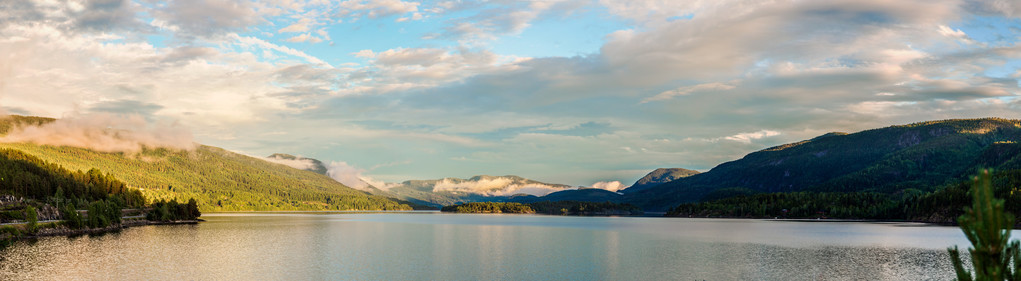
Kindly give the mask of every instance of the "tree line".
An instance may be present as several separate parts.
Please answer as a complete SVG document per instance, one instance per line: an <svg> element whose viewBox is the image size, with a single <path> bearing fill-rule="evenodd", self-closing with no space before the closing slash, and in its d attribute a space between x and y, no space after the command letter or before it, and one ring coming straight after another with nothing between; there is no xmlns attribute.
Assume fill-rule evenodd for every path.
<svg viewBox="0 0 1021 281"><path fill-rule="evenodd" d="M135 189L127 188L125 183L108 174L103 173L97 169L91 169L86 172L78 171L72 172L58 165L46 162L34 156L13 149L0 149L0 193L40 200L59 202L71 202L83 205L87 202L116 198L119 202L123 202L125 206L138 207L145 204L145 199L141 192Z"/></svg>
<svg viewBox="0 0 1021 281"><path fill-rule="evenodd" d="M969 181L963 181L929 192L916 189L906 189L893 193L861 192L803 192L742 194L727 198L678 205L667 212L667 216L696 217L788 218L821 218L856 219L900 220L942 223L954 223L956 218L963 214L964 207L972 203L970 193L973 186ZM990 185L995 195L1005 201L1006 210L1013 213L1021 213L1021 170L1008 170L991 173Z"/></svg>
<svg viewBox="0 0 1021 281"><path fill-rule="evenodd" d="M445 206L441 208L441 212L470 213L508 213L531 214L536 212L529 206L525 204L512 202L471 202L455 205Z"/></svg>
<svg viewBox="0 0 1021 281"><path fill-rule="evenodd" d="M186 203L179 203L175 200L168 201L157 201L148 206L142 194L111 175L103 173L97 169L91 169L86 172L77 171L73 172L53 163L49 163L31 155L13 149L0 149L0 194L7 202L0 205L0 222L11 221L19 221L25 224L7 225L0 227L0 247L24 235L36 233L39 229L63 226L71 230L84 229L100 229L113 226L118 227L122 222L124 209L131 208L142 210L149 210L146 218L153 221L195 220L201 215L196 200L191 199ZM40 224L40 211L46 209L59 214L60 222ZM55 214L49 213L49 219L54 219Z"/></svg>

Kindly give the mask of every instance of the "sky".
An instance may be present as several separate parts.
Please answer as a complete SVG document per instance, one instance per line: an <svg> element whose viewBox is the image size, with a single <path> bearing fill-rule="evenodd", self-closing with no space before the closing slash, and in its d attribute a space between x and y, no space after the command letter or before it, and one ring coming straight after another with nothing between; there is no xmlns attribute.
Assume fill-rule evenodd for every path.
<svg viewBox="0 0 1021 281"><path fill-rule="evenodd" d="M381 181L513 174L546 182L586 186L603 181L633 182L656 167L679 167L703 171L761 149L837 131L848 132L928 120L990 117L1021 118L1018 80L1021 75L1021 2L1005 0L700 1L650 0L616 1L424 1L378 0L324 1L122 0L0 0L0 108L10 114L86 119L96 116L186 129L197 142L255 156L286 153L321 159Z"/></svg>

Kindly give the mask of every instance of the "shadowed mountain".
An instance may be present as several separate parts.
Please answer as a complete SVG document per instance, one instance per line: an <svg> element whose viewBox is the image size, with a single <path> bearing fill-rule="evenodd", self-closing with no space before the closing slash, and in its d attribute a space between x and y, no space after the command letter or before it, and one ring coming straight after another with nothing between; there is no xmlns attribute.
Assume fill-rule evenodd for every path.
<svg viewBox="0 0 1021 281"><path fill-rule="evenodd" d="M1017 141L1021 139L1021 121L995 118L933 121L868 130L851 134L831 133L808 140L769 148L748 154L741 159L720 164L709 171L626 194L627 201L650 210L664 210L677 204L702 200L716 190L724 189L766 193L807 191L830 192L875 192L889 194L913 190L927 192L961 181L981 167L1005 170L1021 168L1021 160Z"/></svg>
<svg viewBox="0 0 1021 281"><path fill-rule="evenodd" d="M700 173L697 171L680 168L658 168L637 181L629 187L620 192L627 194L643 190L661 184Z"/></svg>

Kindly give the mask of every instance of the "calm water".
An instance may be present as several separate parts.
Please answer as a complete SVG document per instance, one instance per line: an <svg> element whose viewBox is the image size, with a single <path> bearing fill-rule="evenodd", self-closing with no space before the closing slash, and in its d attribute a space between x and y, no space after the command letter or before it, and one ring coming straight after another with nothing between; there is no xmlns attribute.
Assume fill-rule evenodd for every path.
<svg viewBox="0 0 1021 281"><path fill-rule="evenodd" d="M206 214L206 222L196 226L146 226L98 236L44 238L34 242L21 242L0 251L0 280L112 280L166 279L185 280L638 280L948 280L953 274L945 248L951 245L969 245L958 228L904 224L855 223L653 218L575 217L512 215L475 215L427 213L395 213L265 214Z"/></svg>

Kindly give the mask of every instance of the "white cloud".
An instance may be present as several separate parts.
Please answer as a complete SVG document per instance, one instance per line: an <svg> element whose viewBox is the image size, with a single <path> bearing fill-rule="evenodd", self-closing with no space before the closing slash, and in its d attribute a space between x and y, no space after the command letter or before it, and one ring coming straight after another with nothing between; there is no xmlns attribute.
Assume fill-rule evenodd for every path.
<svg viewBox="0 0 1021 281"><path fill-rule="evenodd" d="M731 90L737 88L731 83L720 83L716 82L714 83L707 83L684 87L672 90L666 91L649 98L643 99L641 103L660 100L667 100L679 96L688 95L696 92L715 91L720 91Z"/></svg>
<svg viewBox="0 0 1021 281"><path fill-rule="evenodd" d="M67 146L85 148L103 152L120 152L132 154L137 153L146 148L150 149L163 148L175 150L193 150L196 146L190 131L172 122L163 122L151 123L138 115L121 116L110 114L101 113L97 114L66 116L53 122L37 126L23 126L14 128L6 135L0 138L0 142L25 142L55 146Z"/></svg>
<svg viewBox="0 0 1021 281"><path fill-rule="evenodd" d="M298 43L303 42L314 43L318 43L323 41L323 39L313 36L309 33L305 33L305 34L298 35L285 40L285 41L289 42Z"/></svg>
<svg viewBox="0 0 1021 281"><path fill-rule="evenodd" d="M327 175L339 182L351 188L362 190L368 190L370 186L384 191L394 186L394 185L377 180L362 174L366 170L360 169L343 162L332 161L328 168Z"/></svg>
<svg viewBox="0 0 1021 281"><path fill-rule="evenodd" d="M372 59L369 66L360 70L349 77L354 86L337 91L343 95L398 92L446 85L470 77L505 71L515 68L522 59L514 57L502 57L486 50L475 50L460 48L454 50L435 48L397 48L378 52L374 52L370 50L362 50L352 54L359 57Z"/></svg>
<svg viewBox="0 0 1021 281"><path fill-rule="evenodd" d="M351 54L357 57L366 58L375 58L376 54L371 50L365 49Z"/></svg>
<svg viewBox="0 0 1021 281"><path fill-rule="evenodd" d="M289 55L302 58L311 63L322 65L328 67L332 67L331 65L320 59L298 50L283 46L277 45L261 39L253 37L240 36L236 34L230 34L229 37L234 40L240 45L250 47L254 47L276 51Z"/></svg>
<svg viewBox="0 0 1021 281"><path fill-rule="evenodd" d="M964 43L970 44L974 44L976 42L972 39L965 33L959 29L953 29L945 25L939 25L938 31L941 35L953 38L958 40Z"/></svg>
<svg viewBox="0 0 1021 281"><path fill-rule="evenodd" d="M184 33L178 33L179 36L213 36L237 30L242 30L259 21L260 17L251 2L245 1L219 0L177 0L156 7L152 12L154 18L167 25L179 30Z"/></svg>
<svg viewBox="0 0 1021 281"><path fill-rule="evenodd" d="M736 134L731 136L723 137L723 139L745 143L751 143L751 141L768 137L778 136L782 134L776 131L766 130L761 130L756 132L742 133Z"/></svg>
<svg viewBox="0 0 1021 281"><path fill-rule="evenodd" d="M413 21L421 20L425 17L420 13L415 12L411 17L402 17L397 19L396 22L404 22L410 20L415 20Z"/></svg>
<svg viewBox="0 0 1021 281"><path fill-rule="evenodd" d="M723 0L715 1L704 1L700 0L694 1L652 0L634 0L628 1L600 0L600 4L605 6L611 13L625 19L645 24L662 24L672 17L679 16L690 15L707 10L717 5L722 6L734 3L739 1L727 1Z"/></svg>
<svg viewBox="0 0 1021 281"><path fill-rule="evenodd" d="M597 182L592 185L591 188L600 189L615 192L622 190L628 187L619 181L603 181L601 182Z"/></svg>
<svg viewBox="0 0 1021 281"><path fill-rule="evenodd" d="M427 35L428 38L450 38L459 40L463 45L483 45L488 41L495 39L501 36L520 34L542 15L547 14L567 15L580 8L584 2L571 0L552 0L548 1L504 1L490 2L494 7L487 8L465 17L452 21L441 33Z"/></svg>
<svg viewBox="0 0 1021 281"><path fill-rule="evenodd" d="M342 15L347 15L364 12L366 16L370 18L385 17L394 15L398 15L417 12L420 3L414 2L395 0L350 0L342 2L339 6L343 9Z"/></svg>
<svg viewBox="0 0 1021 281"><path fill-rule="evenodd" d="M268 157L260 158L270 162L280 164L301 170L310 170L315 168L315 163L310 159L299 158L295 159L288 159L277 156L278 157Z"/></svg>
<svg viewBox="0 0 1021 281"><path fill-rule="evenodd" d="M468 180L452 179L447 178L437 183L433 187L433 192L458 192L473 193L488 196L509 196L517 194L528 194L538 196L543 196L550 193L567 189L566 187L548 185L537 183L528 183L505 177L493 177L489 178L481 178L475 181Z"/></svg>
<svg viewBox="0 0 1021 281"><path fill-rule="evenodd" d="M297 22L287 26L278 30L278 33L301 33L309 31L310 29L311 20L307 19L308 18L303 18Z"/></svg>

